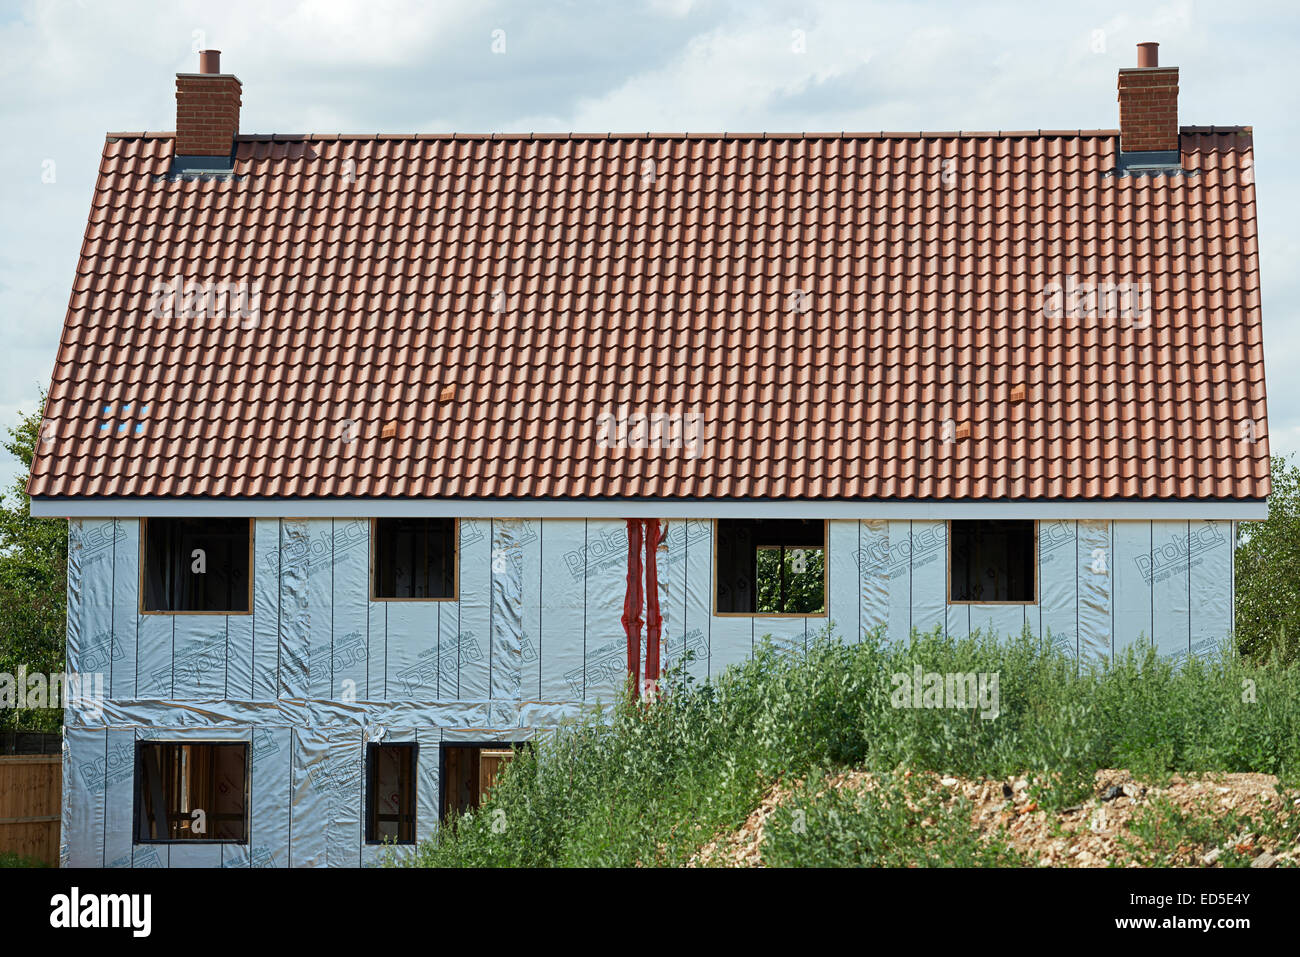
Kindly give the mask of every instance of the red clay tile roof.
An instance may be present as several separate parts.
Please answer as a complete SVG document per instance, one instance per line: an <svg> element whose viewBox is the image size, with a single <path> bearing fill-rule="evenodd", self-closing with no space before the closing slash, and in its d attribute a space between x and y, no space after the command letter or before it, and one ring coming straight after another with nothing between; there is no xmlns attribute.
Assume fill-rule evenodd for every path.
<svg viewBox="0 0 1300 957"><path fill-rule="evenodd" d="M1117 176L1114 130L980 134L307 137L240 137L232 179L170 179L171 135L113 134L106 143L49 398L47 427L29 486L33 496L324 496L890 499L1261 498L1270 487L1250 130L1184 130L1181 153L1191 175ZM178 277L260 283L256 320L151 318L153 284ZM702 454L598 446L598 416L620 410L703 416ZM1044 312L1044 287L1069 281L1151 282L1151 323Z"/></svg>

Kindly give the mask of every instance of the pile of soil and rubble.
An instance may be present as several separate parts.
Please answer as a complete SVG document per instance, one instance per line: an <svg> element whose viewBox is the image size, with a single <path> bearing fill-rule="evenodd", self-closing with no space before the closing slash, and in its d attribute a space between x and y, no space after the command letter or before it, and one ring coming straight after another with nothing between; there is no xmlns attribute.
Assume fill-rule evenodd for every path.
<svg viewBox="0 0 1300 957"><path fill-rule="evenodd" d="M1120 837L1132 838L1129 829L1137 814L1161 797L1182 813L1222 816L1231 813L1254 819L1268 810L1281 811L1288 803L1300 808L1300 792L1279 792L1275 776L1252 773L1217 774L1198 777L1174 775L1163 785L1139 783L1128 771L1107 769L1096 772L1094 795L1082 804L1052 812L1039 807L1032 797L1029 779L1023 776L1006 780L975 780L926 774L932 784L962 795L972 804L972 825L985 836L1002 840L1040 866L1095 867L1139 865ZM767 821L790 793L790 788L780 784L772 788L738 831L720 837L701 848L686 866L762 867L762 845ZM1233 836L1224 846L1208 849L1190 846L1176 848L1170 863L1175 866L1216 866L1226 848L1250 858L1252 868L1300 864L1300 844L1281 848L1274 838L1247 831ZM871 772L856 771L837 774L827 779L827 787L873 790L876 778Z"/></svg>

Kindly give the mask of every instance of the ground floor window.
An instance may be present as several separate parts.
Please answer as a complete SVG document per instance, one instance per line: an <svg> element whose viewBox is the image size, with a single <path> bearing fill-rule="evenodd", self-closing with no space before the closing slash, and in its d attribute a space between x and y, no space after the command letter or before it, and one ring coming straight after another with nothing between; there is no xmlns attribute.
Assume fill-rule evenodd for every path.
<svg viewBox="0 0 1300 957"><path fill-rule="evenodd" d="M199 841L245 843L247 839L248 815L248 745L242 742L138 742L135 785L136 842L180 842Z"/></svg>
<svg viewBox="0 0 1300 957"><path fill-rule="evenodd" d="M715 611L719 614L818 616L826 613L826 523L821 520L719 520L715 522L716 563L715 574Z"/></svg>
<svg viewBox="0 0 1300 957"><path fill-rule="evenodd" d="M526 746L521 743L493 743L489 744L445 744L442 748L442 802L441 817L444 821L478 807L487 800L498 777L506 764L513 759L517 749Z"/></svg>
<svg viewBox="0 0 1300 957"><path fill-rule="evenodd" d="M1036 603L1037 524L1034 520L954 520L949 523L949 603Z"/></svg>
<svg viewBox="0 0 1300 957"><path fill-rule="evenodd" d="M416 802L416 770L419 746L414 743L372 743L367 748L367 796L366 839L367 843L415 844Z"/></svg>

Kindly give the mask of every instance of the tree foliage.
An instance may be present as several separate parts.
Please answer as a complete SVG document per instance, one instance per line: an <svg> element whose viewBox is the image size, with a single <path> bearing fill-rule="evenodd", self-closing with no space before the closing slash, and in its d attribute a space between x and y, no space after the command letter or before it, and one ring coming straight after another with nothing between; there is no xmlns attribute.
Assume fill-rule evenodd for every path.
<svg viewBox="0 0 1300 957"><path fill-rule="evenodd" d="M0 444L23 465L22 474L8 490L0 491L0 671L16 676L24 665L28 674L63 672L65 656L67 523L61 520L32 518L26 486L38 440L42 413L20 414L18 425L7 428L8 438ZM59 731L62 721L60 709L14 709L0 709L0 729L10 730Z"/></svg>
<svg viewBox="0 0 1300 957"><path fill-rule="evenodd" d="M1272 480L1268 520L1241 524L1235 557L1236 571L1236 620L1237 646L1242 654L1258 659L1273 657L1285 661L1300 659L1300 467L1278 455L1271 463Z"/></svg>
<svg viewBox="0 0 1300 957"><path fill-rule="evenodd" d="M825 554L823 549L787 547L783 548L759 548L757 558L758 614L816 614L825 611Z"/></svg>

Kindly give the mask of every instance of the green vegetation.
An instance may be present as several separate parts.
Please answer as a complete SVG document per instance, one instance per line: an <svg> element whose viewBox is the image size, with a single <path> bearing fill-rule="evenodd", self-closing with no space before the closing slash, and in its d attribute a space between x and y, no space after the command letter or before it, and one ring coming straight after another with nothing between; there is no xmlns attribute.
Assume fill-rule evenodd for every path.
<svg viewBox="0 0 1300 957"><path fill-rule="evenodd" d="M39 868L48 866L43 862L33 858L28 858L10 851L0 851L0 868Z"/></svg>
<svg viewBox="0 0 1300 957"><path fill-rule="evenodd" d="M827 788L824 780L804 784L776 810L767 828L762 854L765 865L782 867L907 866L984 867L1025 866L1025 858L999 839L984 841L971 825L971 803L962 796L952 798L930 781L915 776L883 775L875 788Z"/></svg>
<svg viewBox="0 0 1300 957"><path fill-rule="evenodd" d="M819 614L824 612L825 578L825 550L818 548L760 547L757 551L757 611L761 614Z"/></svg>
<svg viewBox="0 0 1300 957"><path fill-rule="evenodd" d="M28 673L56 673L64 670L67 523L60 520L37 519L30 516L30 500L25 488L39 434L41 415L35 412L21 416L18 425L7 429L9 439L0 444L23 464L23 474L7 492L0 492L0 672L17 675L20 665L25 665ZM0 709L0 730L61 731L62 709Z"/></svg>
<svg viewBox="0 0 1300 957"><path fill-rule="evenodd" d="M1187 810L1164 798L1159 798L1140 810L1126 835L1119 838L1128 851L1132 862L1145 867L1185 866L1203 861L1207 854L1212 854L1219 865L1226 868L1251 866L1258 853L1258 844L1263 839L1283 847L1294 847L1300 839L1300 812L1293 806L1264 808L1254 815L1205 806Z"/></svg>
<svg viewBox="0 0 1300 957"><path fill-rule="evenodd" d="M534 754L521 753L497 782L491 801L420 849L415 862L424 865L574 865L617 866L682 864L716 835L738 829L774 782L819 778L832 769L859 768L887 774L901 768L994 779L1027 772L1036 777L1034 797L1046 810L1074 805L1091 792L1093 774L1100 768L1126 768L1155 781L1173 772L1254 771L1277 774L1285 784L1300 781L1300 665L1274 661L1257 663L1230 655L1175 664L1153 653L1131 651L1109 668L1081 667L1044 637L999 641L980 635L957 641L938 634L913 635L912 644L887 643L879 633L851 646L823 637L803 656L782 654L765 643L752 660L729 670L711 684L696 684L678 672L668 677L665 696L649 708L622 700L602 725L594 715L544 738ZM894 674L912 675L917 665L925 672L998 675L998 715L986 721L976 709L893 707ZM850 801L874 822L846 844L858 860L875 855L870 833L895 833L908 825L901 812L875 807L871 797L819 797L810 792L800 798L808 815L845 811L837 802ZM1002 851L960 844L963 861Z"/></svg>
<svg viewBox="0 0 1300 957"><path fill-rule="evenodd" d="M1272 657L1292 661L1300 660L1300 467L1279 456L1272 459L1271 468L1272 489L1269 499L1269 518L1262 522L1244 522L1239 525L1240 541L1235 553L1236 573L1236 624L1238 647L1242 654L1257 658Z"/></svg>

